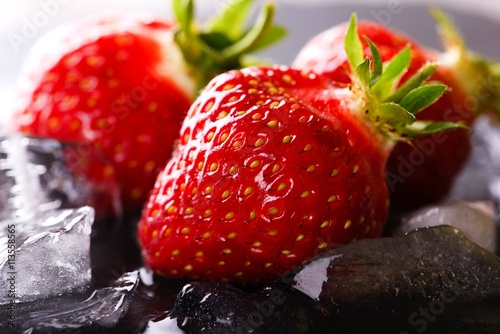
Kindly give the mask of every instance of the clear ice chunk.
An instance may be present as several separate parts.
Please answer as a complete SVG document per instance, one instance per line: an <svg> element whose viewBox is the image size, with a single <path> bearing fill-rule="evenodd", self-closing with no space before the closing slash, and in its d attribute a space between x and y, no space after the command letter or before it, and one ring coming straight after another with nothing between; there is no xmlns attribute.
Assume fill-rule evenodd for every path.
<svg viewBox="0 0 500 334"><path fill-rule="evenodd" d="M471 139L473 148L470 156L466 164L457 178L448 196L447 201L456 201L460 200L471 201L480 201L489 200L496 197L492 190L491 185L500 180L500 126L492 121L489 117L483 116L478 118L474 125Z"/></svg>
<svg viewBox="0 0 500 334"><path fill-rule="evenodd" d="M29 137L18 135L0 136L0 221L12 218L17 219L17 223L32 223L51 210L93 206L99 216L114 215L120 215L119 189L112 171L109 176L101 177L94 175L94 170L112 169L103 156L88 143L70 143L60 142L52 139Z"/></svg>
<svg viewBox="0 0 500 334"><path fill-rule="evenodd" d="M498 227L495 221L495 216L492 202L466 202L460 201L460 202L431 206L426 207L404 215L392 234L397 235L402 235L418 228L443 225L449 225L458 229L466 236L470 239L494 254L498 249Z"/></svg>
<svg viewBox="0 0 500 334"><path fill-rule="evenodd" d="M119 330L119 323L127 313L133 300L134 294L139 282L139 271L124 273L112 286L98 289L88 289L82 292L61 295L43 300L37 300L30 302L16 304L16 316L15 323L9 323L6 317L7 312L0 312L0 332L5 333L1 330L16 330L16 332L33 333L106 333L113 328L113 333L123 333L129 331ZM0 306L0 311L6 311L7 305Z"/></svg>
<svg viewBox="0 0 500 334"><path fill-rule="evenodd" d="M40 213L44 213L59 208L80 207L85 205L88 195L88 186L82 178L76 177L75 172L68 167L64 150L61 144L55 140L30 138L19 135L13 135L0 140L0 179L2 183L2 195L0 199L0 219L15 218L21 221L30 221Z"/></svg>
<svg viewBox="0 0 500 334"><path fill-rule="evenodd" d="M89 286L91 278L90 253L90 240L91 228L94 218L94 211L90 206L77 209L60 210L49 213L35 226L26 226L17 233L15 221L4 223L8 228L1 233L0 254L0 304L9 303L13 300L21 302L57 295L85 288Z"/></svg>

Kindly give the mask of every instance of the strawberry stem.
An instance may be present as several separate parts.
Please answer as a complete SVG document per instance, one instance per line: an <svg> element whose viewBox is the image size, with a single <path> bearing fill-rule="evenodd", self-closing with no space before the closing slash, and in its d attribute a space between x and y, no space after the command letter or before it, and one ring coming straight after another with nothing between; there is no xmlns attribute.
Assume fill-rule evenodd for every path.
<svg viewBox="0 0 500 334"><path fill-rule="evenodd" d="M411 91L419 86L434 74L438 66L434 63L427 63L413 76L409 79L396 90L386 101L389 102L394 102L398 103Z"/></svg>
<svg viewBox="0 0 500 334"><path fill-rule="evenodd" d="M280 40L286 35L286 31L281 27L273 24L275 10L275 6L271 3L264 5L255 24L245 31L244 24L250 12L250 7L254 0L235 0L227 4L226 8L216 17L210 20L204 29L200 28L194 20L194 9L193 0L173 0L174 13L178 24L178 29L175 34L174 38L181 51L186 64L190 67L191 73L197 84L198 91L202 88L215 76L223 72L233 69L246 67L248 54L270 46Z"/></svg>
<svg viewBox="0 0 500 334"><path fill-rule="evenodd" d="M252 52L256 49L263 38L269 31L272 27L275 8L274 4L268 3L264 7L258 18L256 23L245 35L245 36L230 46L222 50L222 58L227 60L236 59L247 53Z"/></svg>
<svg viewBox="0 0 500 334"><path fill-rule="evenodd" d="M379 51L375 44L367 40L372 56L364 58L364 51L356 28L356 15L353 13L346 35L344 45L349 64L352 68L351 74L354 91L360 95L360 100L363 105L362 110L366 110L365 117L384 135L389 139L396 140L406 140L410 137L459 128L466 128L463 124L450 122L425 122L417 121L415 114L424 109L439 99L446 90L446 86L442 84L426 84L426 80L436 71L436 64L426 64L404 84L397 88L399 81L410 65L411 57L411 48L407 47L402 50L383 66Z"/></svg>
<svg viewBox="0 0 500 334"><path fill-rule="evenodd" d="M476 115L486 113L500 120L500 63L487 59L468 49L463 39L458 30L451 20L442 12L436 8L432 8L430 12L436 23L445 51L442 58L445 66L450 66L453 72L458 78L465 94L469 96L477 97L478 102L478 106L475 111ZM486 96L483 92L487 92Z"/></svg>

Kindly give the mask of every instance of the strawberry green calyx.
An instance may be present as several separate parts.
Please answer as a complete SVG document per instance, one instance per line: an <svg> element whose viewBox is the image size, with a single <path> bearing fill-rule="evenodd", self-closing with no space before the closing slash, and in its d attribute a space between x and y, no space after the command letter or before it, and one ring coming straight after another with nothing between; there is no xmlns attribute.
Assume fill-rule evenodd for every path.
<svg viewBox="0 0 500 334"><path fill-rule="evenodd" d="M174 38L181 51L185 61L191 69L191 74L195 78L198 90L203 88L211 78L220 73L233 69L241 68L249 65L249 54L270 46L283 38L286 34L285 29L273 24L275 8L274 4L268 3L264 5L254 25L247 29L245 27L246 21L251 11L253 0L234 0L228 3L218 16L209 20L202 30L194 20L194 5L193 0L173 0L174 13L179 26Z"/></svg>
<svg viewBox="0 0 500 334"><path fill-rule="evenodd" d="M480 55L469 50L455 25L445 14L436 8L432 8L430 12L437 25L438 31L445 51L442 57L443 65L451 68L458 79L461 87L466 95L476 97L478 101L478 107L474 111L476 115L488 113L500 121L500 64L492 60L486 59Z"/></svg>
<svg viewBox="0 0 500 334"><path fill-rule="evenodd" d="M437 65L432 63L425 64L422 68L402 85L398 87L398 83L410 65L411 57L411 47L406 47L397 54L387 63L383 65L378 49L370 40L366 39L370 49L372 57L364 57L363 47L358 35L356 25L356 15L352 14L345 40L345 49L349 65L352 69L353 90L358 94L366 117L383 135L392 140L404 140L421 135L459 128L468 128L461 123L447 122L419 121L414 116L420 111L437 101L447 89L447 86L440 83L431 83L426 80L436 71Z"/></svg>

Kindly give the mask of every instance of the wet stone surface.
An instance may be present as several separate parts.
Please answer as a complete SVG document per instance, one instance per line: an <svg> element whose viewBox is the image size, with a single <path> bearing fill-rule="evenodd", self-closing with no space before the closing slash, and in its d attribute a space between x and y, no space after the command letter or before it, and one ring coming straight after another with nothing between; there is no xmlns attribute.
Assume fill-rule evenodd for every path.
<svg viewBox="0 0 500 334"><path fill-rule="evenodd" d="M409 301L439 298L443 291L451 291L456 296L454 303L478 303L493 300L500 301L500 260L463 236L456 228L445 226L418 230L402 237L386 238L374 240L362 240L321 255L298 271L294 276L294 288L335 309L335 304L358 305L364 303L375 303L383 299L390 301Z"/></svg>
<svg viewBox="0 0 500 334"><path fill-rule="evenodd" d="M500 260L465 238L452 227L444 226L420 230L406 236L356 242L324 254L272 284L257 289L246 286L236 287L227 283L193 282L184 286L178 295L171 316L176 317L178 326L189 333L325 333L335 329L335 333L500 333Z"/></svg>
<svg viewBox="0 0 500 334"><path fill-rule="evenodd" d="M307 295L327 314L332 325L358 332L375 332L373 326L390 331L438 333L483 333L499 333L500 326L500 260L464 237L454 228L446 226L418 230L403 237L386 238L360 241L321 255L293 274L293 287ZM364 320L356 322L357 318Z"/></svg>
<svg viewBox="0 0 500 334"><path fill-rule="evenodd" d="M255 292L247 292L228 283L212 282L194 282L184 286L178 296L171 316L177 317L177 326L189 333L312 333L320 331L318 316L306 299L299 295L295 294L284 285L269 285Z"/></svg>

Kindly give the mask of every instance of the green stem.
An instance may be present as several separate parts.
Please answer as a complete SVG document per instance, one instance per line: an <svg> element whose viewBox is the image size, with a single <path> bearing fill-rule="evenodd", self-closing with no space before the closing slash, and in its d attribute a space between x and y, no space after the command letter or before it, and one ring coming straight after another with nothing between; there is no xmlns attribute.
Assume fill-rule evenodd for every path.
<svg viewBox="0 0 500 334"><path fill-rule="evenodd" d="M284 29L273 24L275 12L275 4L267 3L263 8L255 23L247 31L243 31L244 21L250 13L248 9L250 4L249 0L233 0L219 16L209 21L213 23L204 29L199 29L194 19L194 7L193 0L173 0L176 19L178 23L178 29L174 35L174 39L182 54L185 62L188 66L199 91L215 76L229 70L244 67L244 57L250 53L273 44L284 37ZM239 14L235 19L235 11Z"/></svg>
<svg viewBox="0 0 500 334"><path fill-rule="evenodd" d="M239 57L244 54L251 52L258 46L258 44L269 31L273 24L274 15L275 11L275 6L271 3L267 3L264 7L257 20L256 24L246 33L244 37L234 44L227 48L222 51L221 55L223 59L231 60Z"/></svg>
<svg viewBox="0 0 500 334"><path fill-rule="evenodd" d="M357 30L355 13L353 14L345 36L344 47L351 70L351 80L353 89L364 111L363 117L387 139L386 144L391 146L390 141L396 140L409 141L408 137L465 127L461 124L449 122L421 122L416 119L415 114L436 102L448 87L441 84L426 84L425 81L436 71L436 64L426 64L412 77L398 89L395 88L402 76L409 69L411 58L411 49L407 47L393 57L386 66L382 66L382 59L377 46L368 40L372 56L371 60L367 57L360 61L364 56L363 48Z"/></svg>
<svg viewBox="0 0 500 334"><path fill-rule="evenodd" d="M454 24L446 15L436 8L432 8L430 12L436 22L438 29L445 51L444 57L445 61L451 59L451 67L459 80L463 90L469 96L475 97L478 102L478 107L475 111L476 115L488 113L500 121L500 64L492 60L487 59L469 50L466 45Z"/></svg>
<svg viewBox="0 0 500 334"><path fill-rule="evenodd" d="M433 75L437 68L437 65L433 63L426 64L414 75L398 88L385 102L393 102L398 103L412 90L418 87L425 81Z"/></svg>

